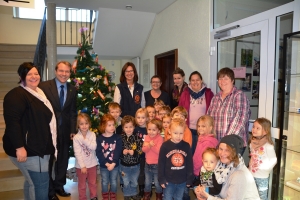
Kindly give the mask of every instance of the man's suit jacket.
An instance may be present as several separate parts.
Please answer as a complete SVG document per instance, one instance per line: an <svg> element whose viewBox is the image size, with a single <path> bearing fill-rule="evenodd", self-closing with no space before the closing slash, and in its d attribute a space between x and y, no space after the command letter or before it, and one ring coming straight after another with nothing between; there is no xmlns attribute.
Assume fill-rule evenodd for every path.
<svg viewBox="0 0 300 200"><path fill-rule="evenodd" d="M61 108L59 98L58 92L56 84L55 79L54 79L39 83L39 86L43 91L52 105L57 121L57 127L58 132L57 135L58 139L58 143L64 142L62 143L69 142L70 140L70 134L72 133L76 133L77 111L76 104L77 92L75 87L69 83L67 83L67 94L65 102L63 108ZM60 119L61 120L61 124L59 127Z"/></svg>

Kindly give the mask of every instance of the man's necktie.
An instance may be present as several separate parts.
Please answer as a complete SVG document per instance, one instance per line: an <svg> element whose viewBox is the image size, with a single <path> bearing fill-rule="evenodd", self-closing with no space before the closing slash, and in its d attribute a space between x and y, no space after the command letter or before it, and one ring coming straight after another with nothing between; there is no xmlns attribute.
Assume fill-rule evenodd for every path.
<svg viewBox="0 0 300 200"><path fill-rule="evenodd" d="M60 94L60 104L61 108L63 108L64 100L64 85L59 86L61 87Z"/></svg>

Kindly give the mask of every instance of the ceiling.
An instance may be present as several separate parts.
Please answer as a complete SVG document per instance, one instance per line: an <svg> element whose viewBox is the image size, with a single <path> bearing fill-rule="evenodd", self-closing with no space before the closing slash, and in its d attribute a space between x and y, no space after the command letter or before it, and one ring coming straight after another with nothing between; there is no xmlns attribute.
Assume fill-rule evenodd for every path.
<svg viewBox="0 0 300 200"><path fill-rule="evenodd" d="M98 11L98 15L95 27L95 33L93 46L94 50L98 55L100 59L131 59L140 56L142 53L155 20L155 16L177 0L45 0L45 3L55 3L57 8L59 7L90 9ZM127 11L126 5L131 5L132 9Z"/></svg>

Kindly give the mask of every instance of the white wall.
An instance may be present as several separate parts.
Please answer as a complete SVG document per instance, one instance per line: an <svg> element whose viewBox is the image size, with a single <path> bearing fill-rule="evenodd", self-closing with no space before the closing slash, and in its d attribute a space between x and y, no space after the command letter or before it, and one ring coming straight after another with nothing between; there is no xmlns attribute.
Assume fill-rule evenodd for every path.
<svg viewBox="0 0 300 200"><path fill-rule="evenodd" d="M179 0L157 15L151 32L141 57L141 65L143 60L150 59L150 78L154 73L154 56L161 53L169 51L169 50L178 49L178 67L182 68L185 72L187 81L191 72L197 70L203 75L205 83L209 83L208 76L209 78L209 59L210 23L210 1L206 0ZM140 75L144 73L141 70Z"/></svg>

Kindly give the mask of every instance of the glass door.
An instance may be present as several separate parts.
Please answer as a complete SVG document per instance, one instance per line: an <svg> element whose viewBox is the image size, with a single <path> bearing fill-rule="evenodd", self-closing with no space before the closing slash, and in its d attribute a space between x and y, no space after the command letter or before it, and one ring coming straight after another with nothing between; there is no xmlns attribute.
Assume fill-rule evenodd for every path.
<svg viewBox="0 0 300 200"><path fill-rule="evenodd" d="M280 137L279 146L281 149L281 153L278 157L278 161L280 162L280 174L278 199L291 200L299 199L300 195L300 100L300 60L300 32L293 33L284 35L283 55L284 69L284 81L282 85L282 94L281 98L284 99L284 103L282 104L281 113L285 113L280 126Z"/></svg>
<svg viewBox="0 0 300 200"><path fill-rule="evenodd" d="M231 68L238 73L239 71L243 72L241 76L235 80L235 86L246 94L250 102L251 115L250 119L255 120L259 116L264 116L265 112L264 107L266 97L267 69L267 48L268 20L267 20L242 27L236 25L234 29L230 30L230 37L225 39L216 41L217 51L217 68L214 73L215 77L211 77L216 81L216 75L218 70L225 67ZM220 90L215 81L215 83L216 92ZM260 104L261 110L259 107Z"/></svg>

